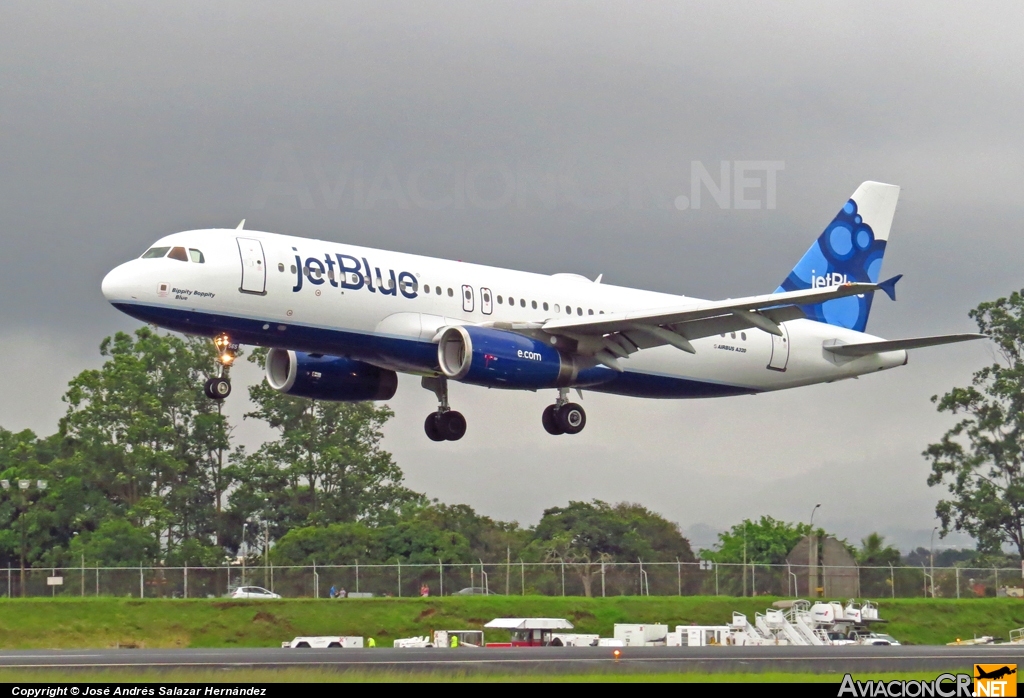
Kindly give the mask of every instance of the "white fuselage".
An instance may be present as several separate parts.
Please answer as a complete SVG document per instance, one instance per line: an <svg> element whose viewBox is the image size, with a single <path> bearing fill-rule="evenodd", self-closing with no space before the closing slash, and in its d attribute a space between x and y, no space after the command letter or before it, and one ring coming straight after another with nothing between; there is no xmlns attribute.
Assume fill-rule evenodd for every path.
<svg viewBox="0 0 1024 698"><path fill-rule="evenodd" d="M594 282L572 274L545 275L248 230L199 230L168 235L153 245L201 251L203 262L161 258L132 260L116 268L103 281L103 293L113 305L135 317L170 329L210 336L226 331L243 343L351 357L389 369L426 375L438 372L435 337L446 325L535 322L556 318L677 306L697 299ZM906 351L893 351L840 361L823 347L831 342L854 343L875 340L871 335L804 319L783 323L783 338L755 329L694 340L695 355L667 345L638 351L622 361L623 375L593 389L614 393L654 397L697 397L761 392L849 378L907 363ZM264 259L246 258L246 249L257 243Z"/></svg>

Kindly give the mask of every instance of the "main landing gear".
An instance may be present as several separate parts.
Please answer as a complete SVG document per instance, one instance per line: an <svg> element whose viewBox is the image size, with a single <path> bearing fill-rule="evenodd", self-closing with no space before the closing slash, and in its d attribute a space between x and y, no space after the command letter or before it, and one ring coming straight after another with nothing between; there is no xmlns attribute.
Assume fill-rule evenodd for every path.
<svg viewBox="0 0 1024 698"><path fill-rule="evenodd" d="M444 375L435 377L422 377L421 384L424 388L433 391L438 398L439 406L437 411L428 415L424 424L425 434L433 441L456 441L464 437L467 427L467 422L462 414L451 409L448 402L448 390L447 379Z"/></svg>
<svg viewBox="0 0 1024 698"><path fill-rule="evenodd" d="M586 415L584 409L578 404L569 402L567 388L560 388L556 403L545 408L542 415L542 423L546 431L551 435L576 434L582 431L586 424Z"/></svg>
<svg viewBox="0 0 1024 698"><path fill-rule="evenodd" d="M217 349L217 376L209 378L204 385L204 394L210 399L221 402L231 394L231 385L229 377L229 369L236 357L239 347L237 343L232 342L226 332L214 337L214 343Z"/></svg>

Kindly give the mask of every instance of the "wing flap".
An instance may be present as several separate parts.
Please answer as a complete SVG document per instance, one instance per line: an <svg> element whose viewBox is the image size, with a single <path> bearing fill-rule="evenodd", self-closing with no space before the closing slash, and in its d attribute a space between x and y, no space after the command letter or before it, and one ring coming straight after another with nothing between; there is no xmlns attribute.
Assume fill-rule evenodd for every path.
<svg viewBox="0 0 1024 698"><path fill-rule="evenodd" d="M888 340L853 344L825 345L825 350L838 356L851 357L861 357L884 352L914 349L980 339L987 339L988 335L973 333L967 333L894 340Z"/></svg>

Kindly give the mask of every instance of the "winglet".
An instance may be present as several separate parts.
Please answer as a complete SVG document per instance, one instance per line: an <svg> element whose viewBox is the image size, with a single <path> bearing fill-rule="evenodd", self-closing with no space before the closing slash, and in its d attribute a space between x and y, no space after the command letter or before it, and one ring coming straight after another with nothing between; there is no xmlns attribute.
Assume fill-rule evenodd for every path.
<svg viewBox="0 0 1024 698"><path fill-rule="evenodd" d="M243 218L237 227L236 230L243 230L245 222L245 218L244 220Z"/></svg>
<svg viewBox="0 0 1024 698"><path fill-rule="evenodd" d="M895 284L901 279L903 275L899 274L878 284L878 288L886 293L892 301L896 301L895 290Z"/></svg>

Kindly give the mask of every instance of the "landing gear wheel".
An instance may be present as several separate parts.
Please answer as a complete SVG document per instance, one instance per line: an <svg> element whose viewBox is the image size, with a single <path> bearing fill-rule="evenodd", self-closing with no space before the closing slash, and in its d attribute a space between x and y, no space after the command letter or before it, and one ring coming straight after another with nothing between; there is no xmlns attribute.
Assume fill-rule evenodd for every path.
<svg viewBox="0 0 1024 698"><path fill-rule="evenodd" d="M557 416L557 409L556 405L549 405L544 410L542 414L542 423L546 431L552 435L560 435L565 433L564 429L560 426Z"/></svg>
<svg viewBox="0 0 1024 698"><path fill-rule="evenodd" d="M576 434L582 431L586 424L586 416L585 412L581 406L575 403L567 403L558 408L557 407L556 418L559 425L567 434Z"/></svg>
<svg viewBox="0 0 1024 698"><path fill-rule="evenodd" d="M424 430L429 439L436 442L444 441L445 437L441 432L438 424L440 413L435 412L428 415L424 424Z"/></svg>
<svg viewBox="0 0 1024 698"><path fill-rule="evenodd" d="M456 411L449 411L440 414L437 419L438 429L445 439L451 441L456 441L460 439L465 435L467 428L467 424L466 420L462 414Z"/></svg>
<svg viewBox="0 0 1024 698"><path fill-rule="evenodd" d="M207 380L204 386L204 392L207 397L213 400L222 401L230 395L231 391L231 383L226 377L214 377Z"/></svg>

